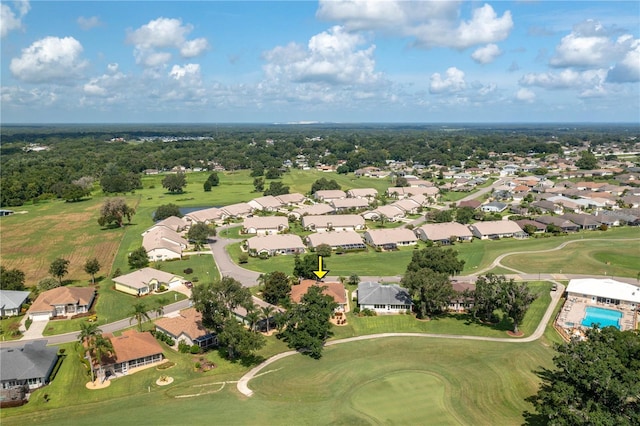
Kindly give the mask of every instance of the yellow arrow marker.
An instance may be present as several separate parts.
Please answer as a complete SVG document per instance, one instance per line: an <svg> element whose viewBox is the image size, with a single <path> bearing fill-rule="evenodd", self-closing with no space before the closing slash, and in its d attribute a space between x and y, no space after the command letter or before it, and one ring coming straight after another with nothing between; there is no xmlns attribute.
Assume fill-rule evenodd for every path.
<svg viewBox="0 0 640 426"><path fill-rule="evenodd" d="M330 270L323 270L323 260L322 262L323 256L318 255L318 270L314 271L313 271L316 276L319 280L323 279L329 271Z"/></svg>

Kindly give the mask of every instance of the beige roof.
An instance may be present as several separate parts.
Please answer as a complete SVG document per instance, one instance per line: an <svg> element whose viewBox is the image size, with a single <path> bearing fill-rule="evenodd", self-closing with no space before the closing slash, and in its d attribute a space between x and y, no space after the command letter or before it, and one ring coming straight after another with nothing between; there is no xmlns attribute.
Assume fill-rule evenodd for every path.
<svg viewBox="0 0 640 426"><path fill-rule="evenodd" d="M270 251L274 250L297 249L304 249L305 247L300 236L289 234L276 234L274 235L258 236L250 238L247 241L249 250L253 250L260 252L265 250Z"/></svg>
<svg viewBox="0 0 640 426"><path fill-rule="evenodd" d="M160 318L155 322L155 326L167 332L176 338L182 334L186 335L192 340L205 335L209 333L203 325L202 322L202 314L194 308L189 308L179 312L178 316Z"/></svg>
<svg viewBox="0 0 640 426"><path fill-rule="evenodd" d="M267 216L263 217L255 216L256 217L246 218L243 221L243 228L247 229L251 228L260 229L277 229L280 227L288 227L288 218L281 216Z"/></svg>
<svg viewBox="0 0 640 426"><path fill-rule="evenodd" d="M321 215L335 211L333 207L327 204L320 203L316 204L302 207L298 209L293 210L292 214L293 213L299 214L300 216L309 215Z"/></svg>
<svg viewBox="0 0 640 426"><path fill-rule="evenodd" d="M255 202L263 208L270 208L272 209L279 208L283 203L275 197L270 195L269 196L265 196L256 198L251 201Z"/></svg>
<svg viewBox="0 0 640 426"><path fill-rule="evenodd" d="M431 196L439 194L439 189L435 187L391 187L386 191L390 195L396 192L400 196L420 195Z"/></svg>
<svg viewBox="0 0 640 426"><path fill-rule="evenodd" d="M276 197L281 203L286 204L295 204L302 203L304 202L306 198L303 194L297 193L293 193L289 194L285 194L277 196Z"/></svg>
<svg viewBox="0 0 640 426"><path fill-rule="evenodd" d="M357 215L319 215L317 216L304 216L302 219L302 226L306 228L311 225L315 225L316 228L328 227L330 223L333 227L365 226L365 221L361 216Z"/></svg>
<svg viewBox="0 0 640 426"><path fill-rule="evenodd" d="M221 219L223 213L221 209L215 207L206 209L199 210L186 214L185 217L190 218L192 221L201 223L208 222L212 222Z"/></svg>
<svg viewBox="0 0 640 426"><path fill-rule="evenodd" d="M446 223L442 223L426 224L418 228L418 232L425 235L426 239L434 241L445 240L452 236L472 238L472 233L467 226L456 222L448 222Z"/></svg>
<svg viewBox="0 0 640 426"><path fill-rule="evenodd" d="M64 287L64 286L41 292L29 309L29 312L33 313L38 312L48 312L52 311L54 305L65 305L69 304L76 305L89 305L95 296L95 289L90 287Z"/></svg>
<svg viewBox="0 0 640 426"><path fill-rule="evenodd" d="M163 248L177 253L182 254L182 248L186 248L188 244L187 240L182 237L178 233L167 228L154 228L144 235L142 244L147 252L160 248Z"/></svg>
<svg viewBox="0 0 640 426"><path fill-rule="evenodd" d="M359 197L374 197L378 195L378 191L376 189L372 188L355 188L347 191L347 195L350 197L358 198Z"/></svg>
<svg viewBox="0 0 640 426"><path fill-rule="evenodd" d="M368 235L371 242L376 245L395 244L402 242L409 242L418 240L412 230L404 228L395 228L391 229L371 229L365 232L365 236Z"/></svg>
<svg viewBox="0 0 640 426"><path fill-rule="evenodd" d="M316 247L322 244L327 244L333 247L338 246L353 245L364 244L360 234L354 231L343 231L341 232L335 232L315 233L311 234L307 237L310 247Z"/></svg>
<svg viewBox="0 0 640 426"><path fill-rule="evenodd" d="M123 275L113 278L114 282L124 285L128 287L138 289L146 287L150 281L154 280L154 279L161 283L167 283L183 278L180 276L176 275L149 267L147 267L128 274Z"/></svg>
<svg viewBox="0 0 640 426"><path fill-rule="evenodd" d="M330 199L346 198L346 194L344 191L340 190L319 190L314 193L314 197L317 199L324 199L322 200Z"/></svg>
<svg viewBox="0 0 640 426"><path fill-rule="evenodd" d="M221 210L225 213L230 216L240 216L244 215L249 214L254 210L248 203L242 202L243 203L238 203L222 207Z"/></svg>
<svg viewBox="0 0 640 426"><path fill-rule="evenodd" d="M379 215L383 215L388 218L399 217L401 217L405 215L404 211L400 208L392 205L382 205L384 206L380 206L374 210L372 211Z"/></svg>
<svg viewBox="0 0 640 426"><path fill-rule="evenodd" d="M182 230L187 224L185 220L181 218L175 216L171 216L154 224L154 226L161 226L166 227L176 232Z"/></svg>
<svg viewBox="0 0 640 426"><path fill-rule="evenodd" d="M477 231L483 235L503 234L518 233L522 233L524 232L516 222L509 220L500 220L496 221L477 222L472 225Z"/></svg>
<svg viewBox="0 0 640 426"><path fill-rule="evenodd" d="M303 280L298 284L292 286L291 293L291 298L294 303L300 303L300 302L311 286L318 286L327 287L323 290L323 294L326 294L332 297L336 303L343 305L347 303L346 297L346 293L344 285L338 282L318 282L314 280Z"/></svg>
<svg viewBox="0 0 640 426"><path fill-rule="evenodd" d="M331 201L330 203L335 209L352 208L365 208L369 206L369 201L364 198L347 198L343 199L336 199Z"/></svg>
<svg viewBox="0 0 640 426"><path fill-rule="evenodd" d="M395 207L399 207L401 209L406 212L414 210L420 207L420 204L416 202L409 198L410 199L407 199L399 200L391 204L391 205Z"/></svg>
<svg viewBox="0 0 640 426"><path fill-rule="evenodd" d="M103 335L111 340L116 357L115 359L103 359L103 364L120 363L163 353L162 347L150 332L139 332L135 330L128 330L123 332L121 336L114 337L110 332Z"/></svg>

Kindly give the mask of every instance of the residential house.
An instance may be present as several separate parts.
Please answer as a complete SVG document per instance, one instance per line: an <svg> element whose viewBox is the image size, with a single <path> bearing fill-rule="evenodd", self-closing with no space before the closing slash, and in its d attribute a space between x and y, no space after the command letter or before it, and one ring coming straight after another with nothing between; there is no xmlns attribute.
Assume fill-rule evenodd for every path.
<svg viewBox="0 0 640 426"><path fill-rule="evenodd" d="M401 208L391 205L384 205L376 208L376 209L366 212L362 213L362 216L364 219L376 221L382 217L387 218L384 220L392 222L397 222L405 216L405 212Z"/></svg>
<svg viewBox="0 0 640 426"><path fill-rule="evenodd" d="M247 203L238 203L222 207L221 209L222 213L222 220L243 218L247 217L252 214L254 210L252 206Z"/></svg>
<svg viewBox="0 0 640 426"><path fill-rule="evenodd" d="M308 216L302 216L302 228L316 232L343 231L353 231L365 229L365 220L359 215L352 215L330 215Z"/></svg>
<svg viewBox="0 0 640 426"><path fill-rule="evenodd" d="M354 231L331 231L333 232L313 233L306 237L306 240L310 248L315 249L320 245L325 244L329 245L334 250L340 249L345 251L366 249L366 247L360 234Z"/></svg>
<svg viewBox="0 0 640 426"><path fill-rule="evenodd" d="M76 287L62 286L40 293L27 312L29 318L34 321L46 321L54 317L58 317L89 312L95 298L96 290L91 287Z"/></svg>
<svg viewBox="0 0 640 426"><path fill-rule="evenodd" d="M538 221L529 219L520 219L522 220L518 220L514 221L524 230L525 226L529 225L535 227L535 233L544 233L546 230L546 225Z"/></svg>
<svg viewBox="0 0 640 426"><path fill-rule="evenodd" d="M217 345L217 336L209 331L202 323L202 314L194 308L189 308L181 311L176 315L161 318L155 321L155 326L156 332L161 332L174 339L176 349L181 341L190 346L196 345L204 349Z"/></svg>
<svg viewBox="0 0 640 426"><path fill-rule="evenodd" d="M143 232L143 236L147 233L151 232L157 229L168 229L177 233L184 231L188 225L188 221L183 218L180 218L175 216L171 216L157 222L152 226Z"/></svg>
<svg viewBox="0 0 640 426"><path fill-rule="evenodd" d="M423 195L427 197L431 197L436 198L439 192L439 189L435 187L391 187L387 189L387 195L390 197L394 197L399 199L406 198L410 197L414 195Z"/></svg>
<svg viewBox="0 0 640 426"><path fill-rule="evenodd" d="M273 313L269 318L269 325L271 329L275 325L274 320L274 316L278 313L284 312L284 309L280 308L254 296L252 296L253 307L259 309L258 312L261 312L262 308L268 307L272 308ZM250 325L247 318L248 312L246 308L242 306L238 306L232 311L236 319L246 325ZM255 325L254 323L254 327L258 330L265 332L267 331L267 322L266 318L261 317Z"/></svg>
<svg viewBox="0 0 640 426"><path fill-rule="evenodd" d="M507 209L508 205L505 203L495 201L483 205L480 207L481 211L485 212L494 213L500 213Z"/></svg>
<svg viewBox="0 0 640 426"><path fill-rule="evenodd" d="M469 200L467 201L461 201L458 203L458 207L462 208L463 207L469 207L475 210L476 209L482 205L482 203L480 201L476 200Z"/></svg>
<svg viewBox="0 0 640 426"><path fill-rule="evenodd" d="M374 247L386 250L395 250L399 246L404 246L415 245L418 239L412 231L406 228L395 228L391 229L370 229L363 234L363 237L366 243Z"/></svg>
<svg viewBox="0 0 640 426"><path fill-rule="evenodd" d="M454 290L455 294L454 298L450 300L448 307L449 311L458 313L467 312L473 305L473 297L466 297L464 292L472 292L475 288L475 284L470 282L460 282L455 280L451 283Z"/></svg>
<svg viewBox="0 0 640 426"><path fill-rule="evenodd" d="M369 200L365 198L347 198L343 199L337 199L333 200L329 203L334 209L338 213L351 210L356 210L365 209L369 207Z"/></svg>
<svg viewBox="0 0 640 426"><path fill-rule="evenodd" d="M274 235L256 236L247 240L247 249L250 256L270 256L304 253L305 246L302 240L298 235L288 234L276 234Z"/></svg>
<svg viewBox="0 0 640 426"><path fill-rule="evenodd" d="M389 205L399 208L406 214L417 214L422 205L415 201L411 197L406 199L399 200Z"/></svg>
<svg viewBox="0 0 640 426"><path fill-rule="evenodd" d="M109 332L102 335L111 341L114 351L114 356L104 356L101 361L95 363L94 369L98 375L102 371L105 378L111 378L129 374L132 369L158 363L164 360L163 350L161 346L155 338L150 332L141 332L131 329L122 332L121 336L115 336Z"/></svg>
<svg viewBox="0 0 640 426"><path fill-rule="evenodd" d="M559 218L568 220L574 223L584 230L594 230L599 229L601 224L595 216L588 214L566 213L562 215Z"/></svg>
<svg viewBox="0 0 640 426"><path fill-rule="evenodd" d="M553 225L557 226L564 232L577 232L580 228L578 225L569 220L554 216L538 216L535 220L546 225L546 226Z"/></svg>
<svg viewBox="0 0 640 426"><path fill-rule="evenodd" d="M269 195L270 196L265 196L256 198L252 200L247 203L255 210L259 210L269 212L273 212L277 210L284 205L280 200L273 196Z"/></svg>
<svg viewBox="0 0 640 426"><path fill-rule="evenodd" d="M290 214L299 219L305 216L312 216L325 215L334 212L334 208L328 204L320 203L306 206L293 210Z"/></svg>
<svg viewBox="0 0 640 426"><path fill-rule="evenodd" d="M289 229L288 218L283 216L271 216L261 217L257 216L255 217L245 218L243 221L242 233L249 234L265 235L281 233Z"/></svg>
<svg viewBox="0 0 640 426"><path fill-rule="evenodd" d="M419 238L424 241L431 241L446 245L451 244L451 237L455 237L459 241L472 241L473 235L469 228L465 225L455 222L442 223L426 224L418 228L414 231Z"/></svg>
<svg viewBox="0 0 640 426"><path fill-rule="evenodd" d="M163 227L156 227L149 231L144 233L142 245L146 251L150 261L162 261L182 258L182 253L188 246L188 241L175 231L171 229Z"/></svg>
<svg viewBox="0 0 640 426"><path fill-rule="evenodd" d="M219 208L214 207L212 208L204 209L195 211L188 213L184 216L185 220L190 223L202 223L207 224L222 223L224 212Z"/></svg>
<svg viewBox="0 0 640 426"><path fill-rule="evenodd" d="M357 302L360 309L369 309L374 311L378 314L394 314L410 312L412 308L412 299L409 293L406 289L395 284L385 285L374 282L362 282L358 284L357 295Z"/></svg>
<svg viewBox="0 0 640 426"><path fill-rule="evenodd" d="M19 315L21 312L22 305L26 303L29 297L30 293L29 291L25 291L3 290L0 289L0 317L4 317L15 316Z"/></svg>
<svg viewBox="0 0 640 426"><path fill-rule="evenodd" d="M562 205L549 200L541 200L531 203L531 207L532 206L539 209L544 212L552 213L557 214L562 214L564 210Z"/></svg>
<svg viewBox="0 0 640 426"><path fill-rule="evenodd" d="M276 196L275 198L280 201L283 206L293 206L302 205L306 201L306 197L302 194L298 193L292 193L286 194Z"/></svg>
<svg viewBox="0 0 640 426"><path fill-rule="evenodd" d="M496 221L477 222L469 226L474 236L481 239L496 239L509 237L520 238L526 238L527 234L513 221L509 220L500 220Z"/></svg>
<svg viewBox="0 0 640 426"><path fill-rule="evenodd" d="M47 340L33 340L20 347L0 347L0 403L26 400L26 395L32 391L48 384L55 366L58 361L58 346L47 346Z"/></svg>
<svg viewBox="0 0 640 426"><path fill-rule="evenodd" d="M139 270L113 278L115 285L115 289L122 292L136 296L143 296L158 290L163 284L170 288L175 287L182 284L184 279L183 277L149 267L146 267Z"/></svg>
<svg viewBox="0 0 640 426"><path fill-rule="evenodd" d="M290 296L293 303L300 303L303 297L312 286L319 286L323 288L322 293L331 296L338 305L335 311L344 312L348 309L347 292L343 284L339 282L320 282L313 280L305 279L298 284L292 286Z"/></svg>
<svg viewBox="0 0 640 426"><path fill-rule="evenodd" d="M375 198L378 194L377 190L373 188L358 188L354 189L349 189L346 193L349 198L365 198L370 200Z"/></svg>
<svg viewBox="0 0 640 426"><path fill-rule="evenodd" d="M346 192L339 190L318 190L313 194L315 199L319 201L328 202L338 199L342 199L347 197Z"/></svg>

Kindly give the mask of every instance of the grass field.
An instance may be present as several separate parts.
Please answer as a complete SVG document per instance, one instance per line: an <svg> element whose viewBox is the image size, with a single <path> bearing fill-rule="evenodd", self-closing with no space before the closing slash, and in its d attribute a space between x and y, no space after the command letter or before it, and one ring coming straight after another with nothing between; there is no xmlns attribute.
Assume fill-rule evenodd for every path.
<svg viewBox="0 0 640 426"><path fill-rule="evenodd" d="M262 424L279 425L302 424L360 424L383 423L414 424L484 424L518 425L523 423L522 413L531 408L523 398L535 393L539 380L532 370L550 366L551 350L539 342L513 345L485 342L456 341L426 338L386 338L327 347L321 360L295 355L275 363L249 383L255 395L247 400L238 394L233 383L224 382L237 380L246 367L236 364L225 365L220 359L217 369L205 374L193 372L193 356L170 352L169 357L178 365L166 371L147 370L116 380L106 389L91 391L83 387L88 378L77 360L75 351L70 348L57 379L50 386L34 393L32 401L23 407L2 411L2 425L42 424L52 425L70 421L103 425L116 423L125 425L144 424L178 425L210 422L215 419L216 424ZM154 383L161 373L174 377L174 384L161 388ZM50 402L43 402L44 391L50 395Z"/></svg>

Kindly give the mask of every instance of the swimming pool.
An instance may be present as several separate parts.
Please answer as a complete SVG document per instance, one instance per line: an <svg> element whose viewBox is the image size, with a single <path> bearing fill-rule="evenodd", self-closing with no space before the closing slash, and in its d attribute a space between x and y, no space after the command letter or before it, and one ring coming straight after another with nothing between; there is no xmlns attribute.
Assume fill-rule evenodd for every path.
<svg viewBox="0 0 640 426"><path fill-rule="evenodd" d="M593 324L598 323L600 327L613 326L620 329L620 320L623 316L622 313L614 310L597 307L588 306L586 309L586 314L581 323L583 326L592 327Z"/></svg>

